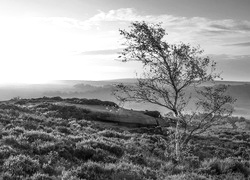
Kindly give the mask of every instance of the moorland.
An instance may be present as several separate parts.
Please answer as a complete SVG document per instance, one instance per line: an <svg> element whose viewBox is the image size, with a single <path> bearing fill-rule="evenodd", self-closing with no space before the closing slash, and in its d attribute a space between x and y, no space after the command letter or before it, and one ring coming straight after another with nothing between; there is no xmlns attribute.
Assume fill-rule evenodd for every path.
<svg viewBox="0 0 250 180"><path fill-rule="evenodd" d="M189 143L184 157L180 163L173 162L173 149L172 138L175 122L167 117L157 118L154 111L138 111L124 108L113 102L94 99L50 97L40 98L14 98L10 100L0 102L0 179L10 180L14 179L35 180L78 180L83 179L92 180L96 179L103 180L185 180L221 179L230 180L237 179L241 180L250 178L250 121L242 117L230 117L224 120L221 125L214 126L205 134L193 137ZM156 120L163 123L157 126Z"/></svg>

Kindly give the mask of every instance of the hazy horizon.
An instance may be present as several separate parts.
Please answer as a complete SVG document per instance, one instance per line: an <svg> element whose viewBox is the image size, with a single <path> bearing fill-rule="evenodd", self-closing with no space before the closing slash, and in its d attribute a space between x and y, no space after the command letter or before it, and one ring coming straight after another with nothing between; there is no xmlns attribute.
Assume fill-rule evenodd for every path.
<svg viewBox="0 0 250 180"><path fill-rule="evenodd" d="M28 82L30 81L24 82L26 81L14 82L0 82L0 86L15 85L43 85L58 84L62 84L64 82L75 82L79 83L84 82L82 83L89 82L112 82L129 81L135 81L138 79L136 78L120 78L118 79L99 79L95 80L81 79L67 79L49 80L37 81ZM249 81L239 81L221 80L215 80L215 82L228 82L235 83L250 83L250 79Z"/></svg>
<svg viewBox="0 0 250 180"><path fill-rule="evenodd" d="M104 81L95 81L73 80L61 80L43 84L10 84L8 85L0 84L0 101L6 101L17 97L23 99L38 98L46 96L47 97L52 97L59 96L63 98L77 98L98 99L106 101L111 101L119 103L116 98L112 94L113 84L121 82L126 84L136 82L136 79L114 79L116 80ZM235 110L233 115L238 116L242 116L250 120L250 111L249 113L250 105L250 93L249 95L250 87L250 82L223 81L215 81L215 84L224 84L229 85L228 93L233 97L237 99L236 103L234 104ZM147 103L129 103L124 106L125 108L139 110L157 110L163 113L167 110L164 108Z"/></svg>

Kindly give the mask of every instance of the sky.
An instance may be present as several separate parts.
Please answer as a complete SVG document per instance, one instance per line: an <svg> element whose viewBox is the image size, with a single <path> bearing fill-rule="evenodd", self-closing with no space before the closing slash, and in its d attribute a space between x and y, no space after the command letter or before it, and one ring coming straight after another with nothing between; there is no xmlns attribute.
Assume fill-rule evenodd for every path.
<svg viewBox="0 0 250 180"><path fill-rule="evenodd" d="M141 65L135 62L123 63L117 60L118 52L121 51L123 39L119 34L119 29L128 29L131 22L136 21L146 21L150 23L161 23L168 34L165 39L170 43L189 43L194 46L200 45L205 54L209 56L218 63L217 68L224 80L233 81L250 81L250 0L149 0L26 0L0 0L0 83L16 82L37 83L44 83L50 80L104 80L136 77L134 73L141 73Z"/></svg>

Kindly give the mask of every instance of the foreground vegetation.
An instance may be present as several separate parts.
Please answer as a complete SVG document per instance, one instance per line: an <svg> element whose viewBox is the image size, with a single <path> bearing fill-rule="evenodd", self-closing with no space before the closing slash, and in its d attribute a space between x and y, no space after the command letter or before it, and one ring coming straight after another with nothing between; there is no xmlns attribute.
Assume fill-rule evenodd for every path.
<svg viewBox="0 0 250 180"><path fill-rule="evenodd" d="M10 101L0 103L0 179L10 180L14 179L47 180L78 180L82 179L93 180L143 180L181 180L187 179L191 180L220 179L230 180L237 179L246 179L250 177L250 122L242 118L230 118L221 126L215 127L206 134L196 137L191 140L185 153L185 156L180 163L176 164L173 160L173 148L171 127L164 128L163 131L157 131L158 128L149 127L133 128L126 128L110 125L112 124L98 122L95 115L87 110L73 106L61 106L56 104L62 98L42 98L38 99L22 100L17 99ZM78 99L69 99L68 102L78 104L87 104L109 106L117 106L109 102L93 101L89 101Z"/></svg>

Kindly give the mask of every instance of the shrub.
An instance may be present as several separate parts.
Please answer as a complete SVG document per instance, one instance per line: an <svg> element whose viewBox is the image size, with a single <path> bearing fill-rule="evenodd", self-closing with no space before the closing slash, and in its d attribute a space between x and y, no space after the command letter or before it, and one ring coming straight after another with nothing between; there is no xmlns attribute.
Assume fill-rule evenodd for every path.
<svg viewBox="0 0 250 180"><path fill-rule="evenodd" d="M145 114L152 117L157 118L158 118L162 117L160 112L158 111L151 111L145 110L144 113Z"/></svg>
<svg viewBox="0 0 250 180"><path fill-rule="evenodd" d="M125 179L132 180L138 180L145 179L156 180L157 178L157 173L149 168L145 167L140 167L142 166L135 165L131 163L121 162L120 162L116 164L110 164L110 167L113 167L114 171L115 171L113 179L116 180L121 180Z"/></svg>
<svg viewBox="0 0 250 180"><path fill-rule="evenodd" d="M31 177L31 180L51 180L55 179L46 174L37 173L35 174Z"/></svg>
<svg viewBox="0 0 250 180"><path fill-rule="evenodd" d="M55 150L56 148L55 142L45 142L37 144L35 143L33 147L33 152L34 154L43 155Z"/></svg>
<svg viewBox="0 0 250 180"><path fill-rule="evenodd" d="M37 130L38 128L38 127L37 123L30 121L25 120L22 124L23 127L27 130Z"/></svg>
<svg viewBox="0 0 250 180"><path fill-rule="evenodd" d="M96 146L93 147L89 144L83 143L85 142L81 142L76 144L76 147L74 155L78 158L85 161L90 160L98 162L102 162L101 161L108 163L110 162L114 162L118 159L117 158L111 155L110 156L110 152L106 150Z"/></svg>
<svg viewBox="0 0 250 180"><path fill-rule="evenodd" d="M15 125L11 124L7 124L4 128L6 130L13 128L15 128Z"/></svg>
<svg viewBox="0 0 250 180"><path fill-rule="evenodd" d="M78 104L91 105L100 105L104 106L117 107L115 108L119 107L116 103L109 101L102 101L98 99L87 99L83 98L83 99L72 98L70 99L66 99L66 101Z"/></svg>
<svg viewBox="0 0 250 180"><path fill-rule="evenodd" d="M43 164L42 168L43 172L51 176L55 174L56 174L55 166L54 168L52 165L48 164Z"/></svg>
<svg viewBox="0 0 250 180"><path fill-rule="evenodd" d="M125 139L126 140L130 138L131 137L118 132L110 130L102 130L104 131L99 131L98 134L99 135L110 138L114 138Z"/></svg>
<svg viewBox="0 0 250 180"><path fill-rule="evenodd" d="M112 180L140 180L143 178L141 177L135 173L133 172L126 172L120 171L122 172L115 172L112 176Z"/></svg>
<svg viewBox="0 0 250 180"><path fill-rule="evenodd" d="M67 170L69 171L63 171L62 174L62 179L60 180L80 180L80 178L76 177L76 173L71 172L73 171Z"/></svg>
<svg viewBox="0 0 250 180"><path fill-rule="evenodd" d="M56 138L52 135L48 133L41 131L28 131L23 134L23 135L29 142L33 142L38 140L47 141L54 141L55 139Z"/></svg>
<svg viewBox="0 0 250 180"><path fill-rule="evenodd" d="M4 172L6 172L13 176L30 176L37 172L39 169L39 165L38 161L31 158L30 156L26 155L18 155L16 156L11 156L4 162L3 167Z"/></svg>
<svg viewBox="0 0 250 180"><path fill-rule="evenodd" d="M110 180L112 176L113 172L114 171L110 168L98 163L89 161L83 164L79 167L74 170L74 172L78 178L82 179L91 180Z"/></svg>
<svg viewBox="0 0 250 180"><path fill-rule="evenodd" d="M18 127L14 127L8 130L9 135L19 136L20 134L24 133L25 130L21 127L17 126Z"/></svg>
<svg viewBox="0 0 250 180"><path fill-rule="evenodd" d="M80 120L76 122L79 122L77 123L84 127L87 127L92 123L86 120Z"/></svg>
<svg viewBox="0 0 250 180"><path fill-rule="evenodd" d="M198 157L194 156L187 156L189 157L185 157L183 162L181 163L183 164L189 169L196 169L200 167L201 162L200 162Z"/></svg>
<svg viewBox="0 0 250 180"><path fill-rule="evenodd" d="M95 153L91 159L93 160L91 161L102 162L109 163L113 163L117 161L117 158L116 157L111 155L106 151L102 149L97 148L96 150L95 148Z"/></svg>
<svg viewBox="0 0 250 180"><path fill-rule="evenodd" d="M56 97L52 97L49 99L56 101L62 101L63 99L61 97L57 96Z"/></svg>
<svg viewBox="0 0 250 180"><path fill-rule="evenodd" d="M95 151L91 146L85 145L81 143L77 143L76 146L75 153L74 153L76 157L83 160L87 160L92 158L95 153Z"/></svg>
<svg viewBox="0 0 250 180"><path fill-rule="evenodd" d="M202 162L202 167L201 171L209 174L216 175L232 173L240 173L247 177L250 173L250 164L248 163L241 162L235 159L229 158L223 160L215 158L208 160Z"/></svg>
<svg viewBox="0 0 250 180"><path fill-rule="evenodd" d="M117 157L121 157L122 156L124 152L123 148L113 143L106 141L101 140L103 139L100 139L96 140L90 140L85 142L86 144L90 144L93 148L98 148L103 149L117 156Z"/></svg>
<svg viewBox="0 0 250 180"><path fill-rule="evenodd" d="M55 111L57 112L56 117L59 117L65 119L74 118L78 120L83 119L85 118L88 113L90 113L90 111L86 109L78 108L74 106L61 106L52 104L48 106L48 109L51 111Z"/></svg>
<svg viewBox="0 0 250 180"><path fill-rule="evenodd" d="M17 106L13 104L3 103L0 104L0 109L6 110L10 110L9 113L12 113L10 114L17 117L19 114L19 112L17 111L24 112L28 112L30 111L26 108L22 108L24 107Z"/></svg>
<svg viewBox="0 0 250 180"><path fill-rule="evenodd" d="M218 175L220 176L215 176L214 179L230 180L246 180L247 179L243 174L239 173L227 173L229 174Z"/></svg>
<svg viewBox="0 0 250 180"><path fill-rule="evenodd" d="M213 159L209 159L202 162L202 167L201 171L209 174L216 175L217 173L217 175L222 173L220 167L220 160L217 158L211 158Z"/></svg>
<svg viewBox="0 0 250 180"><path fill-rule="evenodd" d="M67 135L72 133L70 129L66 127L60 126L56 128L58 132L59 132L63 133Z"/></svg>
<svg viewBox="0 0 250 180"><path fill-rule="evenodd" d="M143 166L147 166L147 164L146 160L142 154L138 154L134 155L130 155L129 158L134 164L143 165Z"/></svg>
<svg viewBox="0 0 250 180"><path fill-rule="evenodd" d="M3 137L3 143L10 146L14 148L26 150L30 149L30 144L24 140L21 139L14 136L10 136L12 135Z"/></svg>
<svg viewBox="0 0 250 180"><path fill-rule="evenodd" d="M25 99L18 99L14 100L17 101L13 104L22 105L23 105L27 103L27 100Z"/></svg>
<svg viewBox="0 0 250 180"><path fill-rule="evenodd" d="M58 153L59 156L64 158L68 160L72 160L73 158L74 150L73 146L74 148L74 143L73 143L69 141L69 142L64 141L60 141L55 144L55 149Z"/></svg>
<svg viewBox="0 0 250 180"><path fill-rule="evenodd" d="M160 171L164 173L163 174L171 175L180 174L182 173L184 169L183 170L183 166L181 166L181 167L176 164L175 164L170 161L168 162L161 167Z"/></svg>
<svg viewBox="0 0 250 180"><path fill-rule="evenodd" d="M0 148L0 161L7 158L12 155L16 154L17 153L14 149L9 146L3 145L1 145Z"/></svg>
<svg viewBox="0 0 250 180"><path fill-rule="evenodd" d="M7 172L3 172L5 173L1 173L0 178L2 180L14 180L12 179L17 180L23 180L25 177L22 176L14 177L10 174Z"/></svg>
<svg viewBox="0 0 250 180"><path fill-rule="evenodd" d="M169 176L164 179L165 180L208 180L205 176L194 173L184 173L186 174L181 174Z"/></svg>
<svg viewBox="0 0 250 180"><path fill-rule="evenodd" d="M152 156L148 156L145 158L146 164L147 162L147 167L150 167L152 169L158 170L166 163L163 159Z"/></svg>
<svg viewBox="0 0 250 180"><path fill-rule="evenodd" d="M248 162L248 167L245 166L244 162L241 162L235 159L229 158L226 159L221 161L220 165L221 171L223 174L232 173L240 173L246 176L248 176L250 174L250 170L249 165L250 165Z"/></svg>

